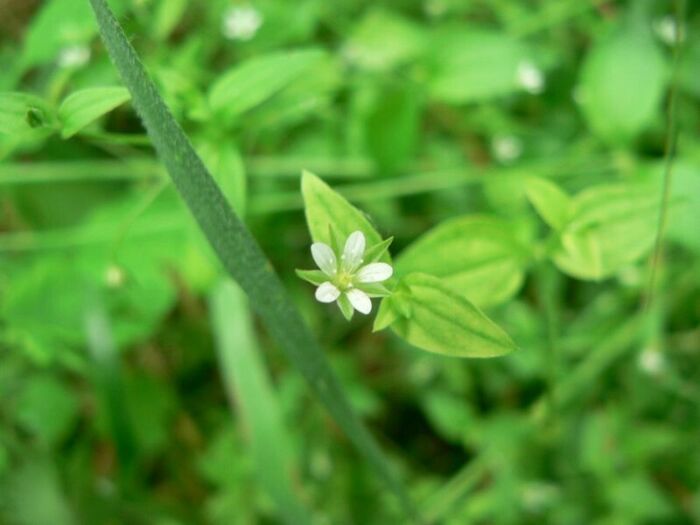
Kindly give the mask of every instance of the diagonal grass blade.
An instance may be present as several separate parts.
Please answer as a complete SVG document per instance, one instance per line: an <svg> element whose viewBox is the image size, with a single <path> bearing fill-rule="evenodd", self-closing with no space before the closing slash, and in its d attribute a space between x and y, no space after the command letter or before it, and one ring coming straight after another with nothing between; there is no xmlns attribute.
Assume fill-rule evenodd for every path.
<svg viewBox="0 0 700 525"><path fill-rule="evenodd" d="M231 404L236 406L248 430L250 444L259 482L276 504L281 521L293 525L311 524L312 518L297 497L293 488L291 476L293 464L291 445L287 439L279 405L257 346L246 297L235 283L227 279L214 288L210 301L211 319L217 342L217 353L221 368L221 374Z"/></svg>
<svg viewBox="0 0 700 525"><path fill-rule="evenodd" d="M377 474L397 496L406 514L417 520L417 514L406 492L374 439L350 407L343 390L326 361L321 350L252 234L232 211L221 191L195 152L189 140L164 103L144 67L105 0L90 0L97 19L103 41L125 85L131 93L133 105L141 117L156 150L180 193L226 269L249 297L251 307L261 318L270 334L309 383L312 389L337 423L376 470Z"/></svg>

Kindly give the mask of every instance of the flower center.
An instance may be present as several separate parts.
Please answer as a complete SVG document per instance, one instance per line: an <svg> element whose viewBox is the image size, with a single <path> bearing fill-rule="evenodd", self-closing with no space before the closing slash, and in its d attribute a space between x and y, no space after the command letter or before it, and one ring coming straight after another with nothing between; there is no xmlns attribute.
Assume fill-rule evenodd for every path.
<svg viewBox="0 0 700 525"><path fill-rule="evenodd" d="M342 291L353 287L353 274L345 271L340 271L335 278L335 283L338 288Z"/></svg>

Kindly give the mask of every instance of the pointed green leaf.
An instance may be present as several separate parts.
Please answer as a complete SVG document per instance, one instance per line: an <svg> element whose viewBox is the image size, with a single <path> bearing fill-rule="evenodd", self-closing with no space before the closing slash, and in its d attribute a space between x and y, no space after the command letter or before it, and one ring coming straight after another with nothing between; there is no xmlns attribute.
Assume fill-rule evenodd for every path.
<svg viewBox="0 0 700 525"><path fill-rule="evenodd" d="M564 228L568 221L572 211L572 207L571 198L557 185L549 180L536 177L531 177L526 182L526 196L543 220L552 228L558 231Z"/></svg>
<svg viewBox="0 0 700 525"><path fill-rule="evenodd" d="M129 91L123 87L95 87L74 92L65 99L59 108L58 112L62 125L61 136L65 139L71 137L102 116L130 99Z"/></svg>
<svg viewBox="0 0 700 525"><path fill-rule="evenodd" d="M380 261L384 257L393 241L394 237L389 237L389 238L379 243L374 245L367 248L364 257L364 264L368 264L374 262Z"/></svg>
<svg viewBox="0 0 700 525"><path fill-rule="evenodd" d="M382 300L376 315L373 326L373 332L377 332L386 328L402 316L395 305L395 302L391 296Z"/></svg>
<svg viewBox="0 0 700 525"><path fill-rule="evenodd" d="M290 52L278 52L250 59L236 66L221 76L213 85L209 93L209 101L211 108L214 112L221 113L228 118L233 118L260 104L282 89L299 76L323 56L323 52L317 49L309 49Z"/></svg>
<svg viewBox="0 0 700 525"><path fill-rule="evenodd" d="M572 276L583 279L597 280L603 278L603 268L600 243L595 232L587 231L567 232L560 237L560 244L552 256L554 262L560 270Z"/></svg>
<svg viewBox="0 0 700 525"><path fill-rule="evenodd" d="M431 77L428 83L429 94L436 100L454 104L469 103L488 100L514 92L518 90L517 75L518 65L526 57L524 45L503 32L477 30L463 26L441 27L432 38L430 49Z"/></svg>
<svg viewBox="0 0 700 525"><path fill-rule="evenodd" d="M510 224L495 218L483 216L465 216L446 221L431 230L403 251L396 262L396 274L400 276L415 272L425 273L439 277L454 291L480 306L494 305L504 301L516 294L524 280L524 268L528 259L528 251L510 232L512 228Z"/></svg>
<svg viewBox="0 0 700 525"><path fill-rule="evenodd" d="M303 270L297 269L295 271L298 277L312 284L317 286L329 280L329 278L323 271L319 270Z"/></svg>
<svg viewBox="0 0 700 525"><path fill-rule="evenodd" d="M346 320L349 321L351 320L354 314L354 308L347 297L343 292L338 298L337 302L338 306Z"/></svg>
<svg viewBox="0 0 700 525"><path fill-rule="evenodd" d="M331 225L337 233L342 246L349 235L355 231L362 231L366 238L366 246L372 246L382 243L381 236L374 228L364 214L352 205L342 196L331 188L317 176L305 170L302 175L302 192L304 200L306 219L313 241L333 245L330 230ZM389 262L390 258L387 251L380 259L385 262Z"/></svg>
<svg viewBox="0 0 700 525"><path fill-rule="evenodd" d="M391 291L385 286L381 283L370 283L366 284L358 284L357 287L366 293L371 297L386 297L390 295Z"/></svg>
<svg viewBox="0 0 700 525"><path fill-rule="evenodd" d="M629 183L623 184L600 185L587 189L574 198L572 217L561 238L561 245L553 254L554 261L562 270L576 277L584 279L599 279L608 277L624 267L638 260L650 250L653 245L656 234L660 200L656 189L650 186Z"/></svg>
<svg viewBox="0 0 700 525"><path fill-rule="evenodd" d="M504 331L464 297L454 292L451 287L438 278L425 274L413 273L403 279L403 284L408 287L409 293L389 297L389 309L398 301L404 302L410 305L411 318L399 317L390 326L397 334L413 345L427 351L453 357L493 357L507 354L517 348L509 336ZM392 314L382 312L380 326L384 325Z"/></svg>
<svg viewBox="0 0 700 525"><path fill-rule="evenodd" d="M276 394L260 354L253 327L253 322L245 296L236 284L227 279L216 287L211 298L211 317L217 340L217 352L230 403L240 412L250 434L249 439L258 480L277 506L278 514L283 521L290 524L302 524L311 523L311 518L300 502L294 489L292 474L294 460L292 448Z"/></svg>
<svg viewBox="0 0 700 525"><path fill-rule="evenodd" d="M582 68L579 90L583 112L593 132L607 142L616 143L628 142L651 124L659 111L667 79L666 67L663 55L657 47L647 29L641 25L626 25L597 43L586 58Z"/></svg>
<svg viewBox="0 0 700 525"><path fill-rule="evenodd" d="M55 123L55 112L45 100L37 96L26 93L12 92L6 93L0 93L0 134L11 135L18 135L47 132Z"/></svg>
<svg viewBox="0 0 700 525"><path fill-rule="evenodd" d="M239 216L245 216L247 197L247 183L245 167L239 151L234 144L227 142L216 142L210 141L201 143L198 148L198 152L234 210Z"/></svg>

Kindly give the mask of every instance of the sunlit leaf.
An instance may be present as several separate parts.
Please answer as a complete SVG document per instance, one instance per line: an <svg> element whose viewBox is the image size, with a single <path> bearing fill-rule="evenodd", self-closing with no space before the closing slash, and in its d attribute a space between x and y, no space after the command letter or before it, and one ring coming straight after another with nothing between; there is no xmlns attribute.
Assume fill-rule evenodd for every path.
<svg viewBox="0 0 700 525"><path fill-rule="evenodd" d="M596 44L587 56L581 72L579 92L583 112L593 132L606 141L616 143L629 141L647 128L658 114L667 78L666 65L662 55L645 27L634 25L626 25Z"/></svg>
<svg viewBox="0 0 700 525"><path fill-rule="evenodd" d="M464 297L456 293L453 288L435 277L426 274L414 273L402 278L400 291L383 300L381 308L385 310L392 310L395 319L390 325L392 330L414 346L427 351L453 357L494 357L506 354L517 348L509 336L504 331ZM380 313L377 318L381 324L386 324L390 314Z"/></svg>
<svg viewBox="0 0 700 525"><path fill-rule="evenodd" d="M323 56L323 52L313 49L300 51L280 52L250 59L225 73L213 84L209 92L209 102L213 111L221 113L229 118L233 118L256 106L272 96L298 77Z"/></svg>
<svg viewBox="0 0 700 525"><path fill-rule="evenodd" d="M479 306L493 305L504 301L516 294L524 279L524 270L528 260L528 251L512 233L512 225L499 219L483 216L466 216L445 221L418 239L401 253L396 262L397 275L406 275L413 272L426 273L440 278L452 291L465 297Z"/></svg>
<svg viewBox="0 0 700 525"><path fill-rule="evenodd" d="M64 139L71 137L102 116L130 99L130 95L127 89L123 87L95 87L74 92L65 99L59 108L58 112L62 125L61 134Z"/></svg>

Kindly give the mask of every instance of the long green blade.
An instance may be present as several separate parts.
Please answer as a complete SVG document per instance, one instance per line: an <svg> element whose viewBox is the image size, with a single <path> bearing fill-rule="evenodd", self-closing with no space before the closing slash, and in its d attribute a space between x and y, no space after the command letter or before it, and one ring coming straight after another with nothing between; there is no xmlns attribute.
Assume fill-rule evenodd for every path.
<svg viewBox="0 0 700 525"><path fill-rule="evenodd" d="M210 302L212 322L217 342L217 350L223 381L231 403L236 405L247 428L258 479L261 485L275 503L281 520L291 525L302 525L311 523L311 518L296 496L292 486L291 476L293 461L291 446L288 440L277 400L258 349L246 297L236 284L228 279L213 289Z"/></svg>
<svg viewBox="0 0 700 525"><path fill-rule="evenodd" d="M341 387L326 361L321 350L253 236L231 209L219 188L197 155L188 139L165 105L144 67L105 0L90 0L106 47L125 85L131 93L133 105L141 117L156 150L171 176L173 181L226 269L247 295L252 308L261 318L270 334L304 376L317 396L340 427L375 468L378 474L399 499L404 511L415 519L417 514L406 492L385 458L378 445L351 408Z"/></svg>

